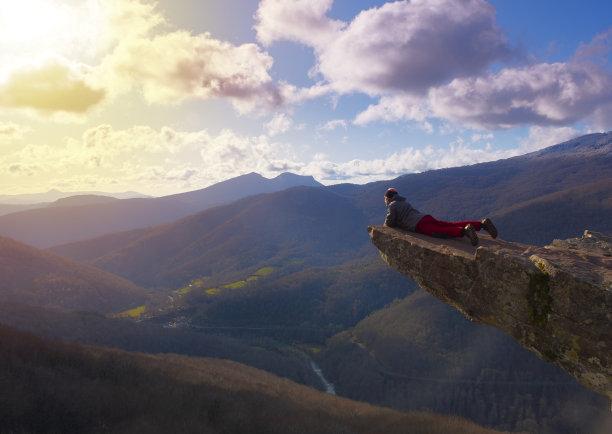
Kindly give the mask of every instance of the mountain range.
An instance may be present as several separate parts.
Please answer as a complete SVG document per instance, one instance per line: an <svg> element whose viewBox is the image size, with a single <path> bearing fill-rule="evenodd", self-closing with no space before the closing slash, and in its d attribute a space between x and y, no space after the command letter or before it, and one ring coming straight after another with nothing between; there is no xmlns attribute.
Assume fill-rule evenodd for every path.
<svg viewBox="0 0 612 434"><path fill-rule="evenodd" d="M325 187L291 175L284 178L299 179L298 185L236 197L237 191L244 192L240 178L212 189L217 195L207 203L205 190L178 198L127 199L89 205L52 207L0 217L0 231L11 237L27 236L28 224L36 233L29 244L50 247L46 252L21 244L7 244L7 252L29 249L29 256L65 257L72 268L82 265L124 278L149 297L144 303L149 323L159 327L178 318L202 335L236 340L254 350L270 344L271 353L285 347L278 342L290 342L313 357L342 396L400 409L426 409L433 412L462 415L491 428L532 432L606 432L611 426L609 404L492 329L472 324L422 295L417 286L383 264L367 233L367 224L382 224L386 210L382 195L389 186L397 187L413 206L440 219L479 219L487 215L493 218L503 239L541 245L550 243L555 238L577 237L586 229L609 233L612 229L612 133L584 136L543 150L506 160L402 176L392 180L360 185L345 184ZM93 227L105 218L137 225L111 232L109 223L102 233L78 227L88 217ZM161 224L138 224L140 214L148 212L170 219ZM164 205L176 204L184 214L172 220ZM115 312L136 306L141 300L126 300L116 305ZM99 334L113 327L101 319L90 333ZM85 339L65 331L61 338L80 341ZM24 309L20 317L42 315ZM78 292L80 287L66 285L63 289ZM539 383L536 378L550 379L551 385ZM49 336L54 336L52 323L46 326ZM270 371L274 362L258 365ZM122 204L138 201L134 209ZM44 287L31 287L32 295ZM290 351L293 362L301 358ZM52 214L57 220L46 224ZM109 312L93 306L92 311Z"/></svg>
<svg viewBox="0 0 612 434"><path fill-rule="evenodd" d="M534 244L545 244L556 238L578 237L586 228L602 232L609 231L612 218L612 204L609 199L612 182L612 134L583 137L547 150L496 162L403 176L390 182L376 182L362 186L350 185L293 188L266 195L255 196L201 212L170 224L52 247L51 251L76 260L81 260L145 286L166 286L174 288L200 277L226 275L231 280L235 271L256 269L265 266L275 266L297 259L309 265L335 262L373 254L365 228L369 224L382 223L386 211L381 197L387 186L395 186L417 209L445 220L479 219L487 215L493 216L503 239Z"/></svg>
<svg viewBox="0 0 612 434"><path fill-rule="evenodd" d="M170 222L218 205L225 204L250 195L276 191L299 185L320 186L313 178L284 173L270 180L258 174L251 173L216 184L200 190L155 198L136 198L117 200L109 199L99 195L77 195L76 197L59 199L50 205L0 216L0 234L36 247L42 248L126 230L146 227Z"/></svg>
<svg viewBox="0 0 612 434"><path fill-rule="evenodd" d="M110 193L95 191L65 192L56 189L52 189L44 193L35 193L11 195L0 195L0 204L21 205L28 205L39 206L57 201L61 199L76 196L88 195L112 197L119 199L138 198L144 198L149 196L133 191L118 193Z"/></svg>

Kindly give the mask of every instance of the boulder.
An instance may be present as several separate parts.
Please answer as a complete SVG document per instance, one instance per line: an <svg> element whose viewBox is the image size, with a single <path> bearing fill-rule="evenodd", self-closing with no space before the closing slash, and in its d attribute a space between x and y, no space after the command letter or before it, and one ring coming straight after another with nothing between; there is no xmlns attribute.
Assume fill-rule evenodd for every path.
<svg viewBox="0 0 612 434"><path fill-rule="evenodd" d="M440 239L385 226L369 226L368 231L374 245L378 248L383 259L392 267L415 281L425 290L458 309L471 320L497 327L517 340L521 345L537 354L540 358L557 365L573 376L585 386L602 394L612 401L612 250L602 234L585 232L584 241L570 240L566 243L556 240L552 246L540 247L510 242L479 234L480 242L478 247L473 247L467 239Z"/></svg>

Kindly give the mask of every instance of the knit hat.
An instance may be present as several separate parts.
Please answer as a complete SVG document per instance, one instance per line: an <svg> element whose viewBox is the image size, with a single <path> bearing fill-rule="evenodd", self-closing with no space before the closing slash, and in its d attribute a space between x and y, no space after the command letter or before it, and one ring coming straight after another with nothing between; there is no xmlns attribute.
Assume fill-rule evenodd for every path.
<svg viewBox="0 0 612 434"><path fill-rule="evenodd" d="M398 190L394 188L389 188L385 193L385 197L387 198L391 198L396 195L398 194Z"/></svg>

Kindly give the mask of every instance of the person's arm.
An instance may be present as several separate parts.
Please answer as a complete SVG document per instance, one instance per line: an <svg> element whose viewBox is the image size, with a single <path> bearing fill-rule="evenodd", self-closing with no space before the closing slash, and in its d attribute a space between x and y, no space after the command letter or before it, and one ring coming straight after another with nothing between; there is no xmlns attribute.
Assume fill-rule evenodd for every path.
<svg viewBox="0 0 612 434"><path fill-rule="evenodd" d="M390 205L388 208L387 214L385 219L384 226L393 227L396 225L396 211L394 206Z"/></svg>

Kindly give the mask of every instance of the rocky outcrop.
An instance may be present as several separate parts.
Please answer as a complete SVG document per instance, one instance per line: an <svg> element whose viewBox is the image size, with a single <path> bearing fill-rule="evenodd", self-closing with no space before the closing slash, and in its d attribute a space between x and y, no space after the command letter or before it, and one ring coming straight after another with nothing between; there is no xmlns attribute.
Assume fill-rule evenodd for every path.
<svg viewBox="0 0 612 434"><path fill-rule="evenodd" d="M475 248L465 239L439 239L383 226L369 226L368 230L374 245L378 248L383 259L391 266L415 281L424 289L461 311L471 320L500 328L543 359L559 366L572 375L584 385L602 394L612 401L612 250L605 250L611 246L596 233L586 232L582 240L555 241L552 246L538 247L504 241L479 234L480 244Z"/></svg>

